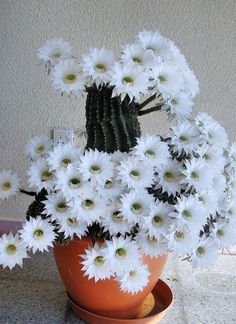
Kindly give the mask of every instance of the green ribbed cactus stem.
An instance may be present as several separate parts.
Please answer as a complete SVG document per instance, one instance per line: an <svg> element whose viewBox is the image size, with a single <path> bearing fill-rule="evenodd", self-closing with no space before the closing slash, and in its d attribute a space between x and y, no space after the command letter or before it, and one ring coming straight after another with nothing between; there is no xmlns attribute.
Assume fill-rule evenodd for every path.
<svg viewBox="0 0 236 324"><path fill-rule="evenodd" d="M122 102L118 96L112 98L112 88L104 87L98 89L95 87L87 88L86 113L86 118L87 142L86 149L96 149L100 151L104 151L110 153L119 150L122 152L128 152L130 148L136 145L136 138L141 136L140 125L138 119L137 109L138 105L132 101L131 103L128 95Z"/></svg>

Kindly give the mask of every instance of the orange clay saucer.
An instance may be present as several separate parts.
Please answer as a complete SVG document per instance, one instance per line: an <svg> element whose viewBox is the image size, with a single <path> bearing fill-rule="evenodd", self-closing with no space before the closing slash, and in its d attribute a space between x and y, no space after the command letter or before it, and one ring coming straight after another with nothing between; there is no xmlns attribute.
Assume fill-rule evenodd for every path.
<svg viewBox="0 0 236 324"><path fill-rule="evenodd" d="M135 318L129 319L119 319L104 317L90 312L82 308L78 305L68 296L70 305L76 314L82 319L86 321L90 324L126 324L155 324L159 322L164 316L167 310L173 302L173 295L172 291L168 285L163 281L159 279L156 285L153 289L151 293L147 296L141 305L138 313Z"/></svg>

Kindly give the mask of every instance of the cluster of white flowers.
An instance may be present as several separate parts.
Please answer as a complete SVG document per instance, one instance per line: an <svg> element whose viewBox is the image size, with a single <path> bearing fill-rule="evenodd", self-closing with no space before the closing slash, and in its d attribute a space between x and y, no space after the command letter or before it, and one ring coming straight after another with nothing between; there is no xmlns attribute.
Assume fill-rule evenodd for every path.
<svg viewBox="0 0 236 324"><path fill-rule="evenodd" d="M15 237L11 234L3 236L0 241L0 263L11 268L16 264L22 265L22 259L27 257L27 249L33 252L47 250L60 235L65 239L80 238L89 234L94 226L98 227L104 238L103 244L98 243L83 255L83 269L88 277L97 280L116 276L122 290L132 293L142 290L148 281L149 273L147 266L143 262L143 255L157 257L172 251L177 255L191 260L193 264L205 267L212 265L217 258L218 247L229 247L236 243L236 196L235 192L236 174L236 144L229 145L224 128L206 113L199 113L194 120L187 119L182 123L177 123L170 128L170 137L164 140L157 136L141 136L137 141L137 145L128 153L115 152L110 154L93 150L82 151L71 144L52 146L50 139L44 136L33 138L27 146L26 152L31 158L31 164L28 171L29 185L39 192L43 189L48 191L44 202L46 216L31 217ZM0 198L4 199L17 191L19 184L18 178L9 171L2 171L0 179Z"/></svg>
<svg viewBox="0 0 236 324"><path fill-rule="evenodd" d="M53 39L45 44L38 52L38 59L49 67L50 71L49 77L55 90L61 93L79 95L88 87L95 86L98 88L105 85L113 88L113 96L119 95L122 101L128 95L131 100L139 101L151 95L161 95L163 102L162 110L166 110L171 115L181 119L189 116L192 110L193 99L199 90L198 82L194 74L189 68L183 55L173 42L159 34L159 32L143 31L138 34L134 43L124 45L120 55L116 55L113 51L103 48L94 48L90 49L89 53L82 55L81 59L74 57L72 48L68 42L61 39Z"/></svg>
<svg viewBox="0 0 236 324"><path fill-rule="evenodd" d="M44 196L44 212L39 215L32 215L15 236L4 234L0 240L0 264L12 268L17 264L21 266L29 251L35 252L47 250L53 243L89 236L96 242L92 248L88 248L82 256L82 268L89 279L102 280L116 276L122 290L133 294L143 289L148 282L149 270L143 260L144 254L153 258L172 252L176 255L193 262L194 266L209 267L216 261L219 247L229 247L236 243L236 143L230 145L224 128L210 116L201 112L193 119L189 118L192 107L192 101L198 90L198 83L193 73L188 67L184 57L173 43L156 32L139 32L135 43L124 46L119 58L112 51L105 49L93 49L79 61L72 55L72 48L69 43L59 39L50 40L38 51L38 56L50 69L50 78L55 89L63 93L77 95L88 87L112 87L114 96L120 96L122 101L128 94L131 101L143 98L145 103L151 98L161 97L163 110L176 117L178 121L170 127L170 135L165 139L159 136L142 136L136 139L138 144L128 152L120 152L108 153L90 149L83 151L71 144L54 146L51 140L46 136L34 137L26 147L26 155L32 159L28 172L29 186L34 188L37 195ZM20 183L18 176L9 171L1 171L0 176L0 200L8 198L19 191Z"/></svg>

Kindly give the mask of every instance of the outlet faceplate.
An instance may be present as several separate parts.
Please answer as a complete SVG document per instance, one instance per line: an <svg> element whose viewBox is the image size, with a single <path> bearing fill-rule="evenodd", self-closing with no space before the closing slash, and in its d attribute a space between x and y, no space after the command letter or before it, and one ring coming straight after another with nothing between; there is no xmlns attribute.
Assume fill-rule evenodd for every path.
<svg viewBox="0 0 236 324"><path fill-rule="evenodd" d="M73 131L70 129L55 129L53 130L53 134L54 146L55 146L59 144L66 144L68 143L73 144L74 137L73 136Z"/></svg>

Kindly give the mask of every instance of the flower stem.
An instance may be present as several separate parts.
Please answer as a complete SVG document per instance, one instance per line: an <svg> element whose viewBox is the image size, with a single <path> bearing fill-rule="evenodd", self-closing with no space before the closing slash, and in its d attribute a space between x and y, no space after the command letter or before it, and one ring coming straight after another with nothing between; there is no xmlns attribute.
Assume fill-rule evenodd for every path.
<svg viewBox="0 0 236 324"><path fill-rule="evenodd" d="M35 196L36 194L36 192L29 191L23 190L25 189L20 189L20 192L30 196Z"/></svg>
<svg viewBox="0 0 236 324"><path fill-rule="evenodd" d="M151 96L142 103L139 105L138 110L138 111L142 109L156 98L157 94L156 92L155 94Z"/></svg>
<svg viewBox="0 0 236 324"><path fill-rule="evenodd" d="M163 102L164 103L159 103L156 105L152 107L142 111L138 111L138 116L140 116L156 111L160 111L162 107L165 103Z"/></svg>

